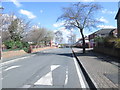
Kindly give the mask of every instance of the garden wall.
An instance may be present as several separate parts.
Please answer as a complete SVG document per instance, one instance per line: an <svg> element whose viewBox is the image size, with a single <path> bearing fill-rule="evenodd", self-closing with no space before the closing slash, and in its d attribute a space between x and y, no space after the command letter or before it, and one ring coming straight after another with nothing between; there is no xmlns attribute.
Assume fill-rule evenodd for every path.
<svg viewBox="0 0 120 90"><path fill-rule="evenodd" d="M2 52L2 58L9 58L17 56L21 56L27 54L24 50L17 50L15 51L10 51ZM32 53L36 52L47 49L55 48L57 47L45 47L41 48L34 48L32 51Z"/></svg>
<svg viewBox="0 0 120 90"><path fill-rule="evenodd" d="M120 49L111 48L101 47L94 47L94 51L97 52L98 52L109 55L116 57L119 57L120 59Z"/></svg>

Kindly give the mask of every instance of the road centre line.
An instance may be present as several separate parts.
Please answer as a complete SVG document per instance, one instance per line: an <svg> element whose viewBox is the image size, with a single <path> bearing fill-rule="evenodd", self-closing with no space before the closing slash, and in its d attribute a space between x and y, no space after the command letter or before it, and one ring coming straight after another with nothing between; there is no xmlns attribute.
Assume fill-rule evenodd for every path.
<svg viewBox="0 0 120 90"><path fill-rule="evenodd" d="M66 74L65 85L67 85L68 81L68 68L66 68Z"/></svg>

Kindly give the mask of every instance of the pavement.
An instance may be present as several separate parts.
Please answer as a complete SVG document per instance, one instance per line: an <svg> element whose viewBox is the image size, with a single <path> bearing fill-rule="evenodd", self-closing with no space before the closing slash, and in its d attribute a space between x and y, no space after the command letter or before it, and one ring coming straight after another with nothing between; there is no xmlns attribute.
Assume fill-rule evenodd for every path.
<svg viewBox="0 0 120 90"><path fill-rule="evenodd" d="M17 58L3 63L2 70L2 88L88 88L88 86L83 75L81 70L73 55L72 50L69 48L56 48L54 49L49 49L37 52L32 54L28 56L22 57Z"/></svg>
<svg viewBox="0 0 120 90"><path fill-rule="evenodd" d="M119 81L117 80L120 80L119 75L118 76L120 68L119 65L118 60L120 59L109 56L93 52L92 49L87 49L87 50L86 54L82 54L82 49L78 48L73 48L73 50L77 56L77 57L87 72L94 83L97 87L98 88L111 88L115 89L119 87L120 88L118 84Z"/></svg>

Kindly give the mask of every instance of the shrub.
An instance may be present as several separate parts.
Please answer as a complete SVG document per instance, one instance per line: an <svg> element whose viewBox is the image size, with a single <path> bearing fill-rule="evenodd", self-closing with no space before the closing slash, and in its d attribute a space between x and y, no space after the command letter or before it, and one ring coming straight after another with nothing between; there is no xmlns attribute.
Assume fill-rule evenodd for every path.
<svg viewBox="0 0 120 90"><path fill-rule="evenodd" d="M30 53L30 47L29 43L25 42L23 42L23 50L28 53Z"/></svg>
<svg viewBox="0 0 120 90"><path fill-rule="evenodd" d="M15 48L19 49L23 49L25 52L30 53L31 53L31 51L30 46L28 42L24 42L18 41L8 40L10 41L5 41L4 44L5 45L7 49L17 49Z"/></svg>
<svg viewBox="0 0 120 90"><path fill-rule="evenodd" d="M14 49L15 47L15 42L12 40L8 40L4 42L4 46L5 45L7 49Z"/></svg>
<svg viewBox="0 0 120 90"><path fill-rule="evenodd" d="M20 41L16 41L15 44L16 48L22 49L23 47L23 43Z"/></svg>
<svg viewBox="0 0 120 90"><path fill-rule="evenodd" d="M97 43L97 46L102 46L110 48L120 48L120 38L110 37L104 37L106 38L101 37L97 37L93 40Z"/></svg>
<svg viewBox="0 0 120 90"><path fill-rule="evenodd" d="M106 47L113 48L115 44L115 40L116 38L109 37L105 37L104 40L104 46Z"/></svg>
<svg viewBox="0 0 120 90"><path fill-rule="evenodd" d="M104 38L102 37L95 37L94 41L98 43L99 41L99 43L103 43L104 42Z"/></svg>
<svg viewBox="0 0 120 90"><path fill-rule="evenodd" d="M118 48L120 48L120 38L118 39L116 39L115 43L115 47Z"/></svg>

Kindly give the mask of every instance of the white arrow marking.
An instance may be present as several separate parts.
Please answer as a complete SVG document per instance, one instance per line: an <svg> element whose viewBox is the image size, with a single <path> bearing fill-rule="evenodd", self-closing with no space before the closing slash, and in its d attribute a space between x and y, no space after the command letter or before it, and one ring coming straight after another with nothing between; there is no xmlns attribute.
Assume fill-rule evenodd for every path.
<svg viewBox="0 0 120 90"><path fill-rule="evenodd" d="M48 73L37 81L37 82L33 84L36 85L52 85L52 72L50 72Z"/></svg>
<svg viewBox="0 0 120 90"><path fill-rule="evenodd" d="M12 66L8 68L3 71L7 71L14 68L21 67L19 66Z"/></svg>
<svg viewBox="0 0 120 90"><path fill-rule="evenodd" d="M61 66L59 65L52 65L51 67L51 71L55 70L57 68Z"/></svg>
<svg viewBox="0 0 120 90"><path fill-rule="evenodd" d="M51 67L51 71L44 76L40 78L37 82L34 83L34 85L51 85L52 87L53 84L52 71L59 67L61 65L52 65Z"/></svg>

